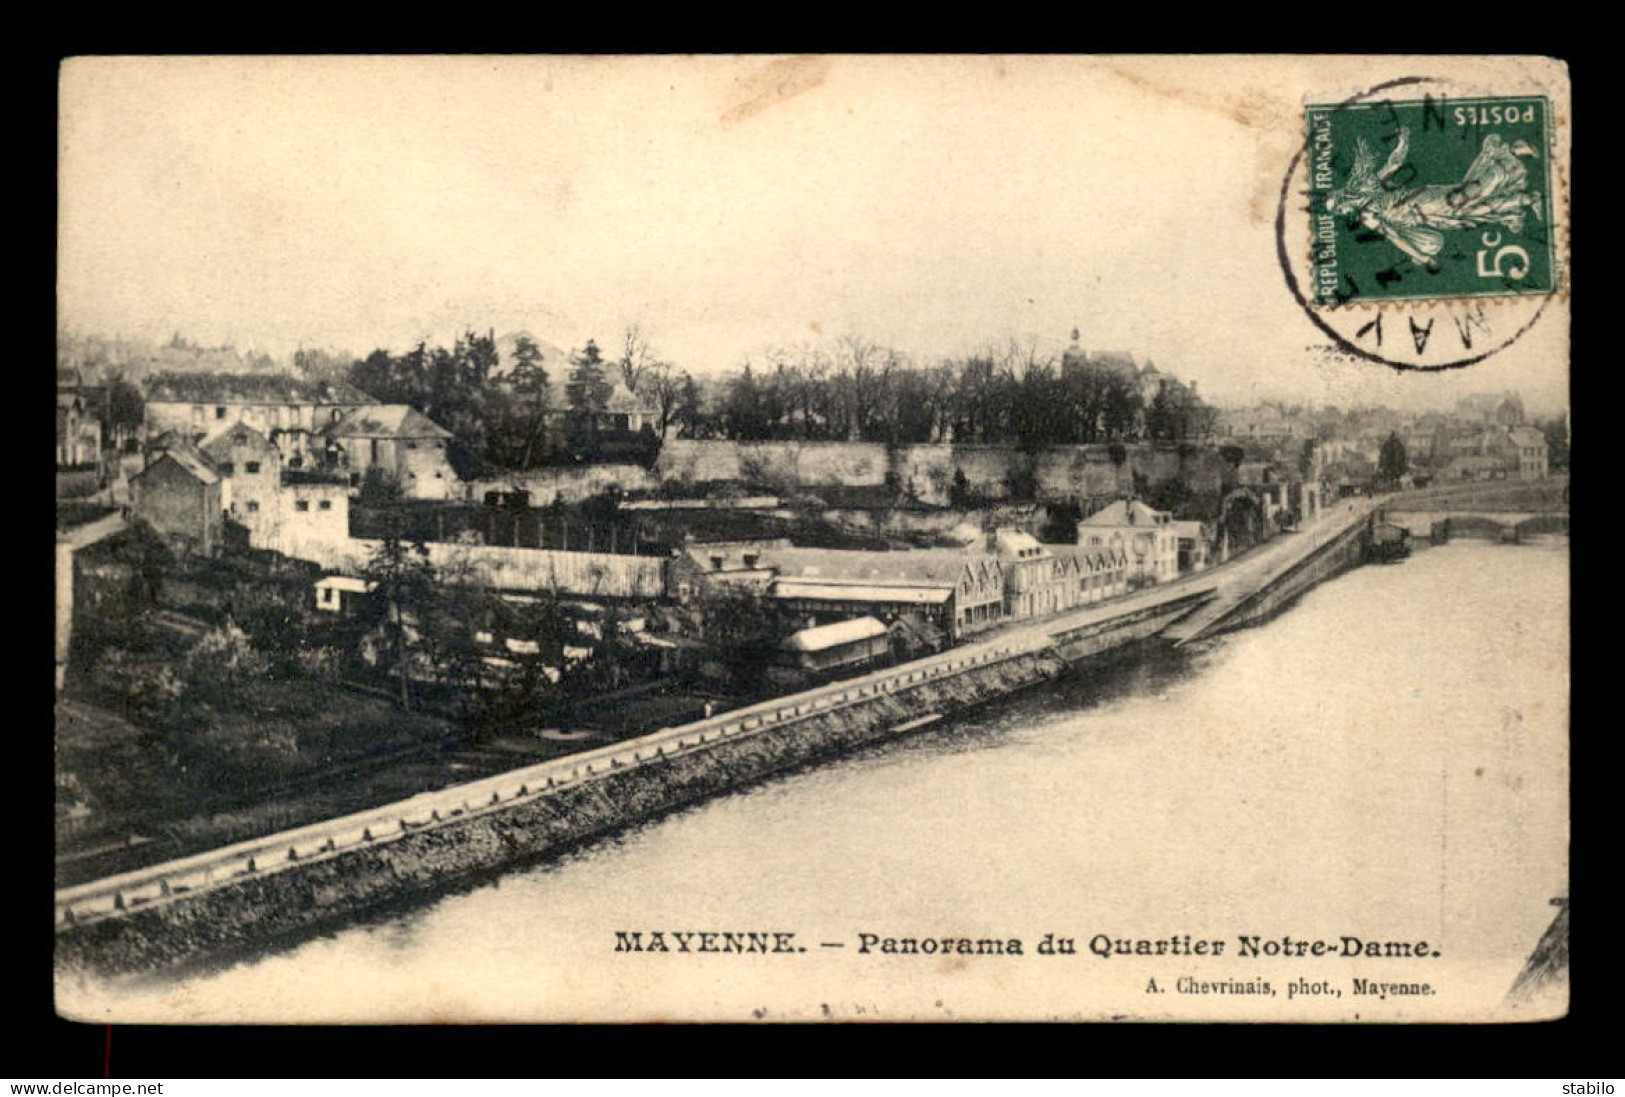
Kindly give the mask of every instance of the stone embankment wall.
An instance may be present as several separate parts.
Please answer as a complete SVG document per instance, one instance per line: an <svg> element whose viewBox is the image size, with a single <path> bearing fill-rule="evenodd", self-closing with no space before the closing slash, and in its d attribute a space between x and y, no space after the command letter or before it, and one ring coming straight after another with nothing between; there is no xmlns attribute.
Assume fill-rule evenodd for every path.
<svg viewBox="0 0 1625 1097"><path fill-rule="evenodd" d="M1034 455L1006 445L919 444L890 447L877 443L808 442L740 442L721 440L668 440L663 446L655 474L659 480L689 484L722 480L751 482L786 491L836 485L873 486L891 483L923 502L947 506L957 472L975 495L995 501L1011 498L1013 488L1028 480L1035 484L1039 501L1059 502L1119 495L1134 490L1137 476L1149 486L1181 480L1196 491L1218 492L1225 466L1215 450L1164 443L1138 443L1116 448L1106 445L1053 445Z"/></svg>
<svg viewBox="0 0 1625 1097"><path fill-rule="evenodd" d="M887 447L881 444L828 442L743 442L723 440L668 439L663 445L656 466L656 475L661 481L672 480L687 484L715 481L742 481L788 488L836 485L873 486L885 484L888 467Z"/></svg>
<svg viewBox="0 0 1625 1097"><path fill-rule="evenodd" d="M1049 520L1049 509L1042 504L1018 503L1014 504L997 504L984 508L948 508L934 509L907 507L866 508L826 507L817 511L819 518L849 531L880 536L903 537L914 535L940 535L964 526L979 531L986 524L1023 529L1037 534ZM794 521L800 514L792 508L779 508L767 511L772 516Z"/></svg>
<svg viewBox="0 0 1625 1097"><path fill-rule="evenodd" d="M768 775L897 734L899 724L975 704L1051 678L1065 669L1065 662L1039 644L1012 641L965 649L567 758L419 797L370 813L362 813L57 893L58 963L109 974L143 971L311 930L331 921L555 853L585 840Z"/></svg>
<svg viewBox="0 0 1625 1097"><path fill-rule="evenodd" d="M656 557L434 542L426 544L430 562L444 574L475 573L495 589L519 592L547 592L578 597L650 600L665 597L665 558ZM347 574L359 575L382 542L370 539L349 538L339 541L301 544L299 557Z"/></svg>
<svg viewBox="0 0 1625 1097"><path fill-rule="evenodd" d="M532 506L582 502L613 486L626 493L653 491L668 483L689 486L721 481L769 486L784 492L839 486L876 487L890 483L922 502L946 507L957 471L977 497L995 501L1010 499L1012 486L1030 479L1040 501L1060 502L1117 495L1135 490L1136 475L1151 486L1182 478L1193 490L1218 492L1224 469L1215 450L1162 443L1139 443L1121 447L1116 461L1109 445L1056 445L1033 455L1007 445L918 444L891 447L877 443L751 441L667 439L653 471L636 464L605 464L517 471L455 485L455 496L482 503L488 491L527 491Z"/></svg>
<svg viewBox="0 0 1625 1097"><path fill-rule="evenodd" d="M1241 601L1203 634L1209 635L1262 623L1282 612L1308 590L1362 563L1371 540L1371 522L1362 520L1358 524L1334 537L1307 557L1269 580L1261 589Z"/></svg>
<svg viewBox="0 0 1625 1097"><path fill-rule="evenodd" d="M510 492L522 489L530 494L530 505L538 507L549 506L555 502L578 503L598 495L613 486L624 492L651 491L659 486L659 479L640 464L601 464L516 471L493 477L467 481L460 485L460 498L482 504L488 491Z"/></svg>

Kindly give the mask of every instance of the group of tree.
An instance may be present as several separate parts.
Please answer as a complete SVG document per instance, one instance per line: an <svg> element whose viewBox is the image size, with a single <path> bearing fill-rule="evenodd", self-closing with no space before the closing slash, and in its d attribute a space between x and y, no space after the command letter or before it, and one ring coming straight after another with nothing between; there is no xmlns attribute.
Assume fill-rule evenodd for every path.
<svg viewBox="0 0 1625 1097"><path fill-rule="evenodd" d="M461 476L475 475L490 456L494 423L503 411L494 379L499 360L494 337L469 331L449 348L421 342L400 356L379 348L350 367L348 381L381 402L410 405L454 434L448 457Z"/></svg>
<svg viewBox="0 0 1625 1097"><path fill-rule="evenodd" d="M1133 369L1096 361L1064 362L1029 339L921 366L900 351L860 337L782 348L719 378L703 382L654 353L641 328L631 324L610 354L591 339L565 360L549 360L534 340L521 334L504 361L493 333L466 332L449 347L420 343L400 355L379 348L347 369L347 379L382 402L408 403L453 432L452 461L463 475L580 460L605 435L605 412L618 385L634 396L656 443L669 437L864 441L897 444L945 441L1018 444L1035 449L1052 444L1201 438L1211 433L1217 413L1188 386L1165 374L1155 388L1146 388ZM294 357L302 373L327 379L335 373L335 358L323 351L301 351Z"/></svg>
<svg viewBox="0 0 1625 1097"><path fill-rule="evenodd" d="M1398 486L1400 479L1409 472L1408 450L1396 432L1391 432L1380 447L1377 474L1377 479L1383 486L1391 488Z"/></svg>
<svg viewBox="0 0 1625 1097"><path fill-rule="evenodd" d="M796 629L794 621L778 602L749 587L724 584L707 591L697 599L697 638L702 639L727 669L731 687L747 694L760 688L782 640Z"/></svg>
<svg viewBox="0 0 1625 1097"><path fill-rule="evenodd" d="M898 444L952 441L963 443L1015 443L1034 449L1053 444L1196 438L1211 433L1216 415L1188 386L1166 376L1155 390L1147 394L1133 370L1094 361L1067 363L1039 351L1035 343L1014 341L1005 346L927 366L916 365L897 350L849 336L831 344L806 345L776 352L762 368L750 363L717 384L708 402L680 393L675 418L689 437L721 436L744 440L791 439L859 441Z"/></svg>
<svg viewBox="0 0 1625 1097"><path fill-rule="evenodd" d="M425 683L434 683L438 695L450 699L476 734L518 722L533 727L554 705L568 705L624 687L638 675L645 653L621 623L620 610L609 610L597 621L596 637L583 635L557 598L543 592L520 604L501 597L478 566L454 553L436 563L423 542L387 535L374 550L361 574L373 591L361 624L376 638L375 672L385 676L401 710L418 708ZM489 645L493 637L506 641L499 649Z"/></svg>
<svg viewBox="0 0 1625 1097"><path fill-rule="evenodd" d="M1532 425L1544 435L1547 446L1548 467L1554 470L1567 470L1569 466L1570 435L1567 417L1558 416L1542 420L1536 420Z"/></svg>
<svg viewBox="0 0 1625 1097"><path fill-rule="evenodd" d="M523 469L591 458L614 439L613 420L605 414L617 384L624 386L649 413L653 445L622 447L622 452L653 452L678 422L685 393L697 399L697 385L670 362L655 356L639 327L626 328L619 358L609 359L593 339L564 361L550 361L533 338L520 334L505 361L493 332L467 331L449 347L420 342L401 355L380 348L349 365L345 379L382 402L409 404L454 434L450 459L461 476L476 476L494 469ZM300 352L295 361L307 376L327 378L333 370L330 356Z"/></svg>

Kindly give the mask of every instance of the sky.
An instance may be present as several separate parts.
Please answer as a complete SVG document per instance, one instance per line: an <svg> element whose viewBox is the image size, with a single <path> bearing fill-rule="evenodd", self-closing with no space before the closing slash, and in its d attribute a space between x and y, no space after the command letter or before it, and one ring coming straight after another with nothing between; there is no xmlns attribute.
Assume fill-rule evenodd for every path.
<svg viewBox="0 0 1625 1097"><path fill-rule="evenodd" d="M298 346L402 349L422 338L448 343L462 329L528 330L560 346L615 345L627 324L637 323L660 355L699 374L731 369L776 347L856 333L927 361L1022 337L1059 352L1075 325L1088 349L1123 349L1199 384L1205 397L1230 404L1272 398L1342 404L1445 405L1470 392L1516 389L1548 411L1567 406L1567 303L1507 350L1469 369L1420 376L1358 362L1327 363L1311 349L1325 341L1287 293L1275 256L1274 207L1286 167L1302 141L1302 104L1335 100L1393 73L1359 58L836 57L79 58L61 70L58 321L75 332L226 344L285 356Z"/></svg>

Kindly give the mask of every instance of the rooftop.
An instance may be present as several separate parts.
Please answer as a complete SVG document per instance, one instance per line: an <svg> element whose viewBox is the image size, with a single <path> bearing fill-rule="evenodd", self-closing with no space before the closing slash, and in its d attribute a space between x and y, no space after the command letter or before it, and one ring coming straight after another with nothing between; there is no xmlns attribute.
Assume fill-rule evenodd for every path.
<svg viewBox="0 0 1625 1097"><path fill-rule="evenodd" d="M1087 359L1091 364L1114 370L1132 373L1138 373L1133 356L1130 352L1117 350L1091 352Z"/></svg>
<svg viewBox="0 0 1625 1097"><path fill-rule="evenodd" d="M772 597L789 600L873 602L881 603L923 605L941 604L953 595L953 590L946 586L919 586L851 583L833 579L821 582L800 580L778 580L771 590Z"/></svg>
<svg viewBox="0 0 1625 1097"><path fill-rule="evenodd" d="M204 458L195 451L177 447L166 449L150 464L135 476L143 476L152 469L157 467L166 460L173 462L196 479L205 484L217 483L220 477Z"/></svg>
<svg viewBox="0 0 1625 1097"><path fill-rule="evenodd" d="M332 437L389 437L450 439L452 434L415 409L405 404L370 404L355 409L337 423L326 429L324 433Z"/></svg>
<svg viewBox="0 0 1625 1097"><path fill-rule="evenodd" d="M926 549L899 551L880 551L798 548L765 550L761 555L761 565L776 569L781 578L850 582L909 583L953 586L958 584L965 568L995 562L990 554L976 550Z"/></svg>
<svg viewBox="0 0 1625 1097"><path fill-rule="evenodd" d="M807 652L820 651L841 645L884 636L887 632L886 627L875 618L866 616L836 623L804 629L792 635L781 644L781 648L788 651Z"/></svg>
<svg viewBox="0 0 1625 1097"><path fill-rule="evenodd" d="M372 397L346 382L311 381L289 374L242 374L199 372L165 372L154 375L147 383L146 398L149 402L179 402L184 403L317 405L370 403Z"/></svg>
<svg viewBox="0 0 1625 1097"><path fill-rule="evenodd" d="M1000 554L1026 559L1040 558L1047 555L1047 549L1031 535L1021 530L1002 528L995 531L993 538L994 545Z"/></svg>
<svg viewBox="0 0 1625 1097"><path fill-rule="evenodd" d="M1054 546L1054 559L1059 562L1077 561L1082 568L1091 572L1110 570L1121 565L1122 550L1116 550L1094 547L1064 546Z"/></svg>
<svg viewBox="0 0 1625 1097"><path fill-rule="evenodd" d="M317 580L315 584L317 589L333 589L345 592L356 593L370 593L376 588L377 584L360 578L344 575L329 575Z"/></svg>
<svg viewBox="0 0 1625 1097"><path fill-rule="evenodd" d="M229 456L230 450L235 446L252 445L261 450L265 450L274 448L266 435L245 423L238 422L229 425L211 434L198 443L198 448L211 457Z"/></svg>
<svg viewBox="0 0 1625 1097"><path fill-rule="evenodd" d="M1159 511L1138 500L1119 500L1082 520L1080 524L1112 527L1149 526L1170 520L1168 512Z"/></svg>
<svg viewBox="0 0 1625 1097"><path fill-rule="evenodd" d="M613 413L652 413L654 409L640 396L631 391L622 383L616 383L606 400L605 411Z"/></svg>

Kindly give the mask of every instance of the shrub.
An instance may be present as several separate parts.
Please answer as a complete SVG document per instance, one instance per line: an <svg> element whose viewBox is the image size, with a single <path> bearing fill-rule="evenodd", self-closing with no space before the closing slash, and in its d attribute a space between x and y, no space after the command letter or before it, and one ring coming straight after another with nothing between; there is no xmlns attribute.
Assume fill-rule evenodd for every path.
<svg viewBox="0 0 1625 1097"><path fill-rule="evenodd" d="M344 655L338 648L326 646L302 649L295 653L294 659L300 671L304 674L321 681L336 682L341 679L344 662Z"/></svg>
<svg viewBox="0 0 1625 1097"><path fill-rule="evenodd" d="M183 664L185 678L198 685L231 685L247 679L262 678L270 668L270 660L254 647L246 633L235 625L229 623L206 633L188 653Z"/></svg>
<svg viewBox="0 0 1625 1097"><path fill-rule="evenodd" d="M167 664L153 660L139 658L119 648L109 648L104 652L93 673L93 681L98 688L124 700L132 714L145 718L153 718L185 691L185 685L181 677Z"/></svg>

